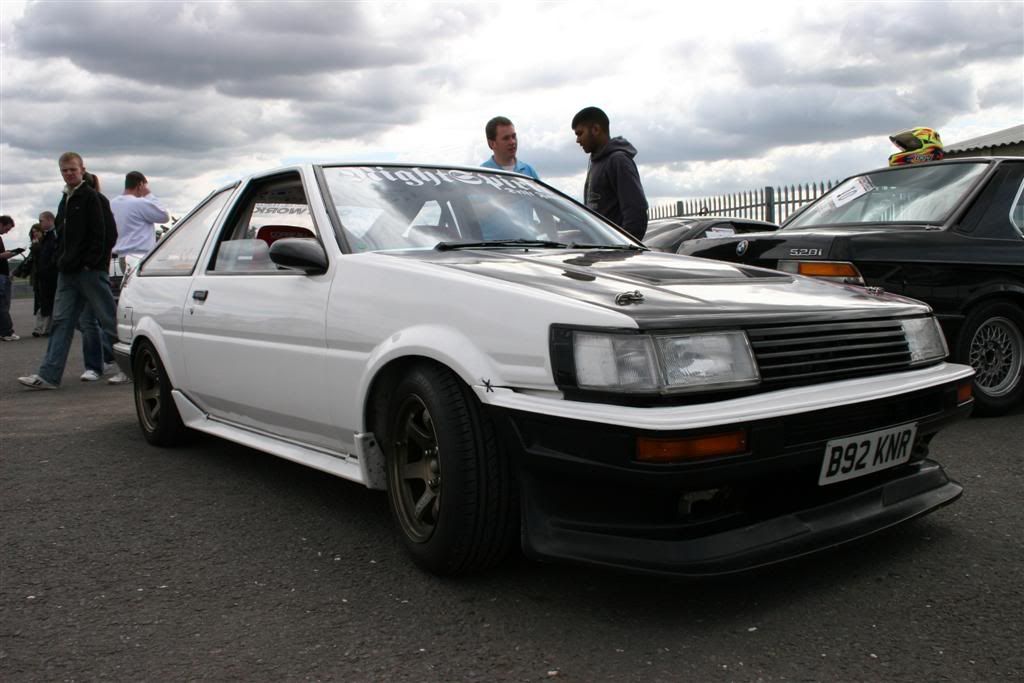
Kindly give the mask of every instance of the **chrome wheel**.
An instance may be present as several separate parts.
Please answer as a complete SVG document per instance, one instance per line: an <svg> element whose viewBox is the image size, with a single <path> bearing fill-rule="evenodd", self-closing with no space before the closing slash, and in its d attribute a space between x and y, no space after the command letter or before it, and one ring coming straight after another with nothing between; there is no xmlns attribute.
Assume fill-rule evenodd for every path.
<svg viewBox="0 0 1024 683"><path fill-rule="evenodd" d="M1024 353L1024 338L1020 329L1010 319L1003 317L995 317L987 320L979 327L971 339L969 351L969 363L976 370L975 384L980 390L993 397L1005 396L1013 391L1021 380L1021 366Z"/></svg>

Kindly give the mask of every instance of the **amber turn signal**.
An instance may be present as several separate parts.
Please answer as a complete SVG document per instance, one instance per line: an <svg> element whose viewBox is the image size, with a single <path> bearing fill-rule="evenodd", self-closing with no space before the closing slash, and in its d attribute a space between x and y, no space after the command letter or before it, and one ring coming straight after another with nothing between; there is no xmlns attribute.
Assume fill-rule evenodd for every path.
<svg viewBox="0 0 1024 683"><path fill-rule="evenodd" d="M747 451L747 434L745 429L732 432L681 439L669 439L640 437L637 441L637 460L641 462L654 463L666 463L737 454Z"/></svg>
<svg viewBox="0 0 1024 683"><path fill-rule="evenodd" d="M973 396L973 381L969 380L960 384L957 389L957 404L961 405L971 400Z"/></svg>
<svg viewBox="0 0 1024 683"><path fill-rule="evenodd" d="M818 277L849 278L861 279L861 275L857 269L852 263L844 262L815 262L801 261L798 266L799 274L807 276Z"/></svg>

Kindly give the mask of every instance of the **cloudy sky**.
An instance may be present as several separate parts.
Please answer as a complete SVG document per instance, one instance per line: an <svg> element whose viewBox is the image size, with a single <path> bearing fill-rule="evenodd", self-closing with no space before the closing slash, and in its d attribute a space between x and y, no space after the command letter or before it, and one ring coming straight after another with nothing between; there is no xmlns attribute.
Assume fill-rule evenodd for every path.
<svg viewBox="0 0 1024 683"><path fill-rule="evenodd" d="M635 143L643 185L652 203L847 175L885 164L893 148L886 135L918 124L936 127L948 144L1024 122L1024 2L839 3L663 2L436 3L3 1L0 6L0 209L19 223L6 242L23 243L38 211L56 208L61 186L56 159L65 150L79 151L109 195L119 193L127 170L142 170L171 213L181 215L213 188L253 171L303 160L403 160L475 165L489 156L482 127L492 115L505 114L517 124L520 154L546 180L575 197L581 193L586 161L568 128L575 111L596 104L610 115L612 132Z"/></svg>

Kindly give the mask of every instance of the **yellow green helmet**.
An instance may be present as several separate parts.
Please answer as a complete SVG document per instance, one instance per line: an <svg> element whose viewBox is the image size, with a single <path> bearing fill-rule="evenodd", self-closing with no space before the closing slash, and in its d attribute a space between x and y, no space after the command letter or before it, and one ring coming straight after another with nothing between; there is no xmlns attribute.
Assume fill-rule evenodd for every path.
<svg viewBox="0 0 1024 683"><path fill-rule="evenodd" d="M942 142L939 134L936 130L925 127L917 127L888 136L890 140L902 151L889 156L889 166L903 165L942 159L944 155Z"/></svg>

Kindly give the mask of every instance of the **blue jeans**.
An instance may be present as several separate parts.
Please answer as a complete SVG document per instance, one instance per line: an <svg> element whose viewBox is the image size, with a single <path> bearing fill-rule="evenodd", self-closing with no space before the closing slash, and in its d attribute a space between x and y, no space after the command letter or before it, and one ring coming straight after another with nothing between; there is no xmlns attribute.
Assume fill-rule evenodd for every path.
<svg viewBox="0 0 1024 683"><path fill-rule="evenodd" d="M13 322L10 315L10 309L13 285L11 277L6 275L0 275L0 336L10 336L14 334Z"/></svg>
<svg viewBox="0 0 1024 683"><path fill-rule="evenodd" d="M97 318L90 306L86 306L77 322L77 329L82 333L82 348L85 368L94 371L99 375L103 374L104 365L114 361L112 346L103 334Z"/></svg>
<svg viewBox="0 0 1024 683"><path fill-rule="evenodd" d="M52 323L46 354L37 374L48 382L57 385L61 382L77 322L86 308L90 307L106 338L106 345L111 346L116 340L115 306L107 272L98 270L85 270L75 273L59 273Z"/></svg>

